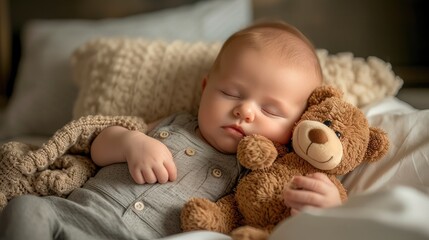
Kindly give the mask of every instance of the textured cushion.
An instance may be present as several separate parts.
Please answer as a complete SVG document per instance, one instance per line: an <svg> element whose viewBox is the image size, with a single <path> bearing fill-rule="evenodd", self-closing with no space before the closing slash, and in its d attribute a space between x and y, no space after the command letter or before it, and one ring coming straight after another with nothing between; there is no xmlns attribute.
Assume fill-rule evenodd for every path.
<svg viewBox="0 0 429 240"><path fill-rule="evenodd" d="M153 41L140 38L101 38L89 42L78 49L74 54L72 60L74 67L75 81L79 84L80 92L74 107L74 118L90 114L105 114L109 115L130 114L144 117L146 121L151 121L168 115L177 111L185 111L196 112L201 92L201 81L213 62L220 48L221 43L208 43L204 42L192 43L177 41L170 43L163 41ZM329 55L326 50L318 50L318 56L320 60L326 84L337 86L344 92L347 100L359 107L363 107L389 96L394 96L402 85L402 80L393 73L390 64L372 56L366 60L361 58L356 58L350 53L342 53L334 55Z"/></svg>
<svg viewBox="0 0 429 240"><path fill-rule="evenodd" d="M220 47L220 43L188 43L180 41L169 43L162 41L151 41L143 39L134 39L124 38L122 39L100 39L92 41L81 47L75 52L72 59L75 69L75 79L80 88L79 94L74 107L74 118L91 114L118 115L135 115L143 117L147 121L152 121L178 111L185 111L196 113L201 93L201 79L208 71Z"/></svg>
<svg viewBox="0 0 429 240"><path fill-rule="evenodd" d="M391 65L376 57L372 56L366 59L357 57L354 57L353 53L347 52L340 53L330 56L326 50L320 49L317 53L321 64L324 77L325 84L336 86L344 92L347 100L359 108L363 108L378 101L390 96L395 96L403 84L403 80L392 71Z"/></svg>
<svg viewBox="0 0 429 240"><path fill-rule="evenodd" d="M126 36L133 37L142 36L154 39L165 39L169 40L182 39L188 41L221 41L228 37L231 33L251 22L251 0L212 0L210 1L200 1L190 5L116 19L92 20L36 20L28 24L23 35L23 53L13 94L0 125L0 139L5 140L9 137L13 137L32 134L49 136L72 118L72 109L77 93L77 88L72 82L69 58L74 49L95 37L108 36Z"/></svg>

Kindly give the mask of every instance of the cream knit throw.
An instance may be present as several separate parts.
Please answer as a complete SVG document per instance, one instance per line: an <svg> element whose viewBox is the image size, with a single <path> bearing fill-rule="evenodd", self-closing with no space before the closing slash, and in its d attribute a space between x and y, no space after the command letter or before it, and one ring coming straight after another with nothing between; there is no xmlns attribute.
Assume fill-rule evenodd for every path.
<svg viewBox="0 0 429 240"><path fill-rule="evenodd" d="M96 168L89 156L91 142L106 127L115 125L124 127L131 130L146 132L146 123L142 118L130 116L107 116L95 115L93 116L88 116L72 121L59 130L44 144L39 148L29 145L17 142L10 142L5 144L0 147L0 210L3 209L9 200L16 196L24 194L47 195L55 195L63 197L67 195L74 189L81 186L90 177L95 173Z"/></svg>
<svg viewBox="0 0 429 240"><path fill-rule="evenodd" d="M189 43L178 41L170 43L163 41L151 41L143 39L120 38L114 39L103 38L91 41L77 49L72 56L72 61L74 68L74 79L79 87L79 94L74 106L74 118L92 114L115 115L131 115L140 116L148 122L151 122L181 111L196 113L198 108L201 91L201 80L210 68L220 48L221 43Z"/></svg>

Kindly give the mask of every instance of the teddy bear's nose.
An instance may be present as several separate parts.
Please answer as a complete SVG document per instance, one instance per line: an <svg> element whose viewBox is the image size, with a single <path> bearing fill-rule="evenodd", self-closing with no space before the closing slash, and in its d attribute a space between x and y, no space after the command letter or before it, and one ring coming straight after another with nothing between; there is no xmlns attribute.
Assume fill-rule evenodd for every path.
<svg viewBox="0 0 429 240"><path fill-rule="evenodd" d="M316 128L309 131L308 136L311 142L315 143L322 144L326 143L328 140L328 138L323 130L318 128Z"/></svg>

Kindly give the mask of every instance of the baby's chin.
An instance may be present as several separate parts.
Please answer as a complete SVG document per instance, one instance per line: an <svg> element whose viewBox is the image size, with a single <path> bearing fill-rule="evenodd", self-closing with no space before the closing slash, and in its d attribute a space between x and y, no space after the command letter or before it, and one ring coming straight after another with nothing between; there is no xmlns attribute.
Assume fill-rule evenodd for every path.
<svg viewBox="0 0 429 240"><path fill-rule="evenodd" d="M238 145L238 142L233 142L223 141L217 144L215 143L211 145L220 152L226 154L236 154Z"/></svg>
<svg viewBox="0 0 429 240"><path fill-rule="evenodd" d="M218 151L225 154L236 154L238 145L238 141L231 139L223 139L219 141L211 138L205 138L199 127L196 130L196 134L208 144L210 145Z"/></svg>

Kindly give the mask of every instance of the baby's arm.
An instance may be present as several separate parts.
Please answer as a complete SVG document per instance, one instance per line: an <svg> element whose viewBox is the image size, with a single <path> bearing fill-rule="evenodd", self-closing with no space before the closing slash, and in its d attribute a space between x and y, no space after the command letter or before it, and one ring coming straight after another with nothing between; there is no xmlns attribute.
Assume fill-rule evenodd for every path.
<svg viewBox="0 0 429 240"><path fill-rule="evenodd" d="M105 129L95 138L91 146L91 156L94 162L99 166L106 166L114 163L127 162L130 173L135 182L140 184L157 182L162 183L175 180L177 175L177 170L171 153L167 147L161 142L139 131L132 131L119 126L113 126ZM148 124L148 131L150 131L157 123Z"/></svg>
<svg viewBox="0 0 429 240"><path fill-rule="evenodd" d="M342 204L340 193L337 187L325 174L321 173L315 173L305 176L297 176L293 178L290 184L285 185L283 192L283 198L286 205L292 208L291 212L292 216L299 212L302 208L306 206L310 206L322 208L334 207Z"/></svg>

